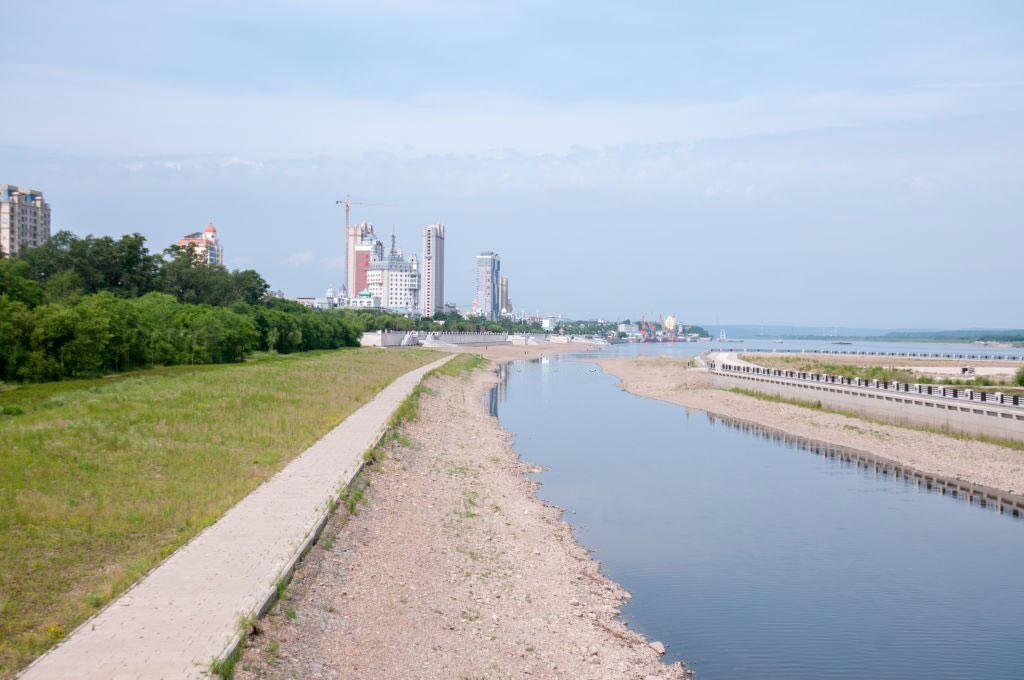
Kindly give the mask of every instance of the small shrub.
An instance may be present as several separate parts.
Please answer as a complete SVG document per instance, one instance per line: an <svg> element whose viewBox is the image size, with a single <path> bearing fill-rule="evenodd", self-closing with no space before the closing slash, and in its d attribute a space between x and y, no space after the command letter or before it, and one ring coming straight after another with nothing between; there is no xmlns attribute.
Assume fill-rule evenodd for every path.
<svg viewBox="0 0 1024 680"><path fill-rule="evenodd" d="M1019 368L1014 377L1014 384L1024 387L1024 367Z"/></svg>

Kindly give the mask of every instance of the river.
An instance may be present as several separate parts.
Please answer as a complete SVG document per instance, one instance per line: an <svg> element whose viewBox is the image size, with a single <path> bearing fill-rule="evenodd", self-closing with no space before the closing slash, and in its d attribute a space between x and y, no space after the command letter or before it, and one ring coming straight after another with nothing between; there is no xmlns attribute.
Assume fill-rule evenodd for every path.
<svg viewBox="0 0 1024 680"><path fill-rule="evenodd" d="M606 573L634 595L621 614L631 627L667 646L667 661L682 660L696 671L698 680L860 678L1019 678L1024 676L1024 629L1018 620L1024 607L1024 522L834 457L813 454L806 447L696 411L622 392L613 377L572 355L507 365L504 382L491 394L491 409L515 436L515 447L524 460L549 468L539 476L541 497L564 508L580 543L592 550ZM693 353L703 345L639 346L614 346L613 353Z"/></svg>

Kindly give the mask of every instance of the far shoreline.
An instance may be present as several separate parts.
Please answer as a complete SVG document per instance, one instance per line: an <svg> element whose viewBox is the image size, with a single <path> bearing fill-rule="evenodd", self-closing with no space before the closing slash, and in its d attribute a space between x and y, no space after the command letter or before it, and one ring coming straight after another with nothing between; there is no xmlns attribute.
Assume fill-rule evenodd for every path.
<svg viewBox="0 0 1024 680"><path fill-rule="evenodd" d="M659 400L776 431L792 437L841 447L929 476L951 481L965 482L980 488L1011 496L1016 500L1024 499L1024 451L969 439L956 438L933 432L911 429L840 414L817 411L789 404L764 401L754 397L714 388L704 372L683 367L678 360L659 358L596 358L590 360L608 374L617 377L619 388L637 396Z"/></svg>

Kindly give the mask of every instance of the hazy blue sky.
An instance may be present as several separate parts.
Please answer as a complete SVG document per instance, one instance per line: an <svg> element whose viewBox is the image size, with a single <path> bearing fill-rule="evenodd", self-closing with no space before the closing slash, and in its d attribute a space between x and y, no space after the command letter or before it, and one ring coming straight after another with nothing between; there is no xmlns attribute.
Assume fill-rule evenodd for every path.
<svg viewBox="0 0 1024 680"><path fill-rule="evenodd" d="M254 267L289 295L316 294L342 281L342 214L333 201L345 195L401 206L353 210L416 251L420 226L437 219L448 224L447 287L450 302L470 303L474 253L498 250L517 307L582 317L674 313L692 321L867 326L1024 326L1024 2L883 2L580 3L363 2L57 2L34 0L7 7L0 49L0 181L42 189L53 207L54 227L101 235L140 230L157 249L214 219L232 266Z"/></svg>

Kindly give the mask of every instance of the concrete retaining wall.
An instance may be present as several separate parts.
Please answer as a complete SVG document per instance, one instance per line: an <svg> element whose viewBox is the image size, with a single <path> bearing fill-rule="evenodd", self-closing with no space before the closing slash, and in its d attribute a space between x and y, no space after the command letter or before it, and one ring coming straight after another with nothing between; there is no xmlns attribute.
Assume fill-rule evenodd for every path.
<svg viewBox="0 0 1024 680"><path fill-rule="evenodd" d="M509 337L507 333L474 333L470 332L460 333L429 332L421 334L420 339L424 345L488 345L508 343Z"/></svg>
<svg viewBox="0 0 1024 680"><path fill-rule="evenodd" d="M396 347L405 344L420 344L417 342L410 343L405 341L409 333L403 331L368 331L363 333L360 339L360 345L366 347Z"/></svg>
<svg viewBox="0 0 1024 680"><path fill-rule="evenodd" d="M1010 408L979 402L958 403L954 400L930 399L922 395L907 393L893 393L861 389L854 386L823 383L798 383L775 377L741 373L724 374L711 371L709 376L714 386L726 389L737 388L755 391L784 398L805 401L820 401L825 408L848 411L899 424L927 426L948 431L989 436L1024 441L1024 413L1018 408Z"/></svg>

